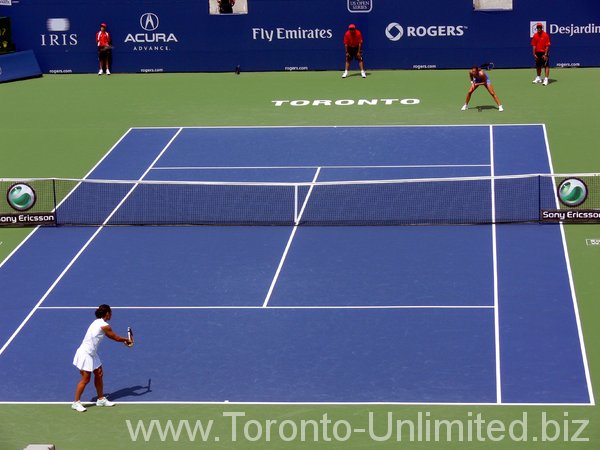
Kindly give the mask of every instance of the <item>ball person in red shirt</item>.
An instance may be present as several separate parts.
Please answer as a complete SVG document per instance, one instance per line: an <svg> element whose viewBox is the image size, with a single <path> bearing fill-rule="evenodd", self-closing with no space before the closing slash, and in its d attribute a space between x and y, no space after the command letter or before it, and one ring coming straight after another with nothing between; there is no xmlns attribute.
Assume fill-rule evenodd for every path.
<svg viewBox="0 0 600 450"><path fill-rule="evenodd" d="M346 55L345 68L342 78L346 78L348 76L348 72L352 59L356 59L358 62L362 78L366 78L366 74L364 68L364 64L362 56L362 45L363 41L361 32L356 27L354 24L350 24L344 36L345 54Z"/></svg>
<svg viewBox="0 0 600 450"><path fill-rule="evenodd" d="M545 86L548 85L549 67L549 58L548 54L551 43L549 34L543 30L543 27L542 23L537 23L536 27L537 31L532 38L531 43L534 57L536 64L536 71L537 75L533 82L534 84L541 83ZM543 83L541 79L541 71L543 66L545 69L545 77Z"/></svg>
<svg viewBox="0 0 600 450"><path fill-rule="evenodd" d="M98 49L98 54L100 69L97 75L101 75L105 73L110 76L110 70L109 66L111 53L111 39L110 34L106 31L107 25L103 22L100 26L100 30L96 34L96 42Z"/></svg>

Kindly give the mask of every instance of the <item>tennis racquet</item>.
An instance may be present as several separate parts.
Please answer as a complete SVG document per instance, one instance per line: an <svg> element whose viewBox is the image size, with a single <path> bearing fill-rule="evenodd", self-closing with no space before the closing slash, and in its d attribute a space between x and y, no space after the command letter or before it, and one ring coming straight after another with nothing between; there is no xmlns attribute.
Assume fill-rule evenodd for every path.
<svg viewBox="0 0 600 450"><path fill-rule="evenodd" d="M488 62L480 65L480 68L486 70L490 70L494 69L495 66L493 62Z"/></svg>
<svg viewBox="0 0 600 450"><path fill-rule="evenodd" d="M134 343L134 337L133 332L131 327L128 327L127 329L127 333L128 339L131 343L127 346L132 347L133 347Z"/></svg>

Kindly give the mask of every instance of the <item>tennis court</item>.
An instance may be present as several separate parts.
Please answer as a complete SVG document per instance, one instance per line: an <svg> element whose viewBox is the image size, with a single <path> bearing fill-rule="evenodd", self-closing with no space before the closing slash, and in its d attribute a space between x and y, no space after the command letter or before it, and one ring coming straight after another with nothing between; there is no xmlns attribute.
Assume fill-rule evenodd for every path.
<svg viewBox="0 0 600 450"><path fill-rule="evenodd" d="M497 225L392 227L368 226L59 227L38 229L0 266L0 278L10 302L0 319L0 402L71 402L74 375L71 359L97 304L108 303L114 308L113 328L122 335L128 325L137 331L134 349L106 344L102 354L109 397L120 402L206 402L486 404L594 404L593 396L562 225ZM267 182L299 182L462 177L554 172L544 125L475 125L449 126L131 128L88 175L87 179ZM125 191L104 214L108 223L136 196ZM305 196L307 212L311 199Z"/></svg>

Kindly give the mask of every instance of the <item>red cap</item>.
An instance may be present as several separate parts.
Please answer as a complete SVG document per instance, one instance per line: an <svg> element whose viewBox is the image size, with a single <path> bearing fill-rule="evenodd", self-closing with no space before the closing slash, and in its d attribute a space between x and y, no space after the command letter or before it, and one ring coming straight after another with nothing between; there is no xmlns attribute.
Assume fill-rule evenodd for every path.
<svg viewBox="0 0 600 450"><path fill-rule="evenodd" d="M107 28L107 27L106 23L101 23L100 26L101 27Z"/></svg>
<svg viewBox="0 0 600 450"><path fill-rule="evenodd" d="M356 28L355 24L350 24L348 27L348 29L356 29Z"/></svg>
<svg viewBox="0 0 600 450"><path fill-rule="evenodd" d="M543 24L540 22L539 21L536 25L536 27L542 27L543 29Z"/></svg>

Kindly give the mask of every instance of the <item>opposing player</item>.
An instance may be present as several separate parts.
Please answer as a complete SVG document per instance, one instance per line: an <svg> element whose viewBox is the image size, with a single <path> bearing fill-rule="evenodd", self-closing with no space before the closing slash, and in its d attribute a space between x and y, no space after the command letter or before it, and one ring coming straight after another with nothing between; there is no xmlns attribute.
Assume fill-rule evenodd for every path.
<svg viewBox="0 0 600 450"><path fill-rule="evenodd" d="M342 78L346 78L348 76L348 72L352 59L356 59L358 62L362 78L366 78L366 74L364 68L364 64L362 54L362 47L363 41L361 32L356 27L354 24L350 24L344 36L345 53L346 57L345 64L345 70L343 73Z"/></svg>
<svg viewBox="0 0 600 450"><path fill-rule="evenodd" d="M466 97L465 105L460 109L464 111L468 109L468 105L471 98L472 93L480 86L484 86L493 98L498 106L498 111L500 112L504 111L501 103L498 97L495 92L490 79L485 71L477 66L473 66L469 72L469 78L471 82L471 85Z"/></svg>
<svg viewBox="0 0 600 450"><path fill-rule="evenodd" d="M534 57L536 65L536 77L533 81L534 84L541 83L545 86L548 85L549 79L549 51L551 43L549 34L544 31L542 23L537 23L536 28L537 32L533 35L531 42ZM545 73L545 77L542 83L541 72L543 66Z"/></svg>
<svg viewBox="0 0 600 450"><path fill-rule="evenodd" d="M86 408L81 403L80 399L86 386L90 382L92 371L94 375L94 383L97 393L97 397L96 406L103 406L107 407L114 406L114 403L110 401L104 396L103 387L103 374L102 363L97 352L102 339L106 336L115 341L123 343L129 347L132 343L129 339L116 335L108 323L112 316L112 312L109 305L104 304L99 306L95 312L96 320L89 326L82 342L76 352L73 363L79 370L81 375L81 379L77 385L75 395L75 399L71 407L78 412L85 412Z"/></svg>

